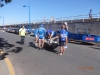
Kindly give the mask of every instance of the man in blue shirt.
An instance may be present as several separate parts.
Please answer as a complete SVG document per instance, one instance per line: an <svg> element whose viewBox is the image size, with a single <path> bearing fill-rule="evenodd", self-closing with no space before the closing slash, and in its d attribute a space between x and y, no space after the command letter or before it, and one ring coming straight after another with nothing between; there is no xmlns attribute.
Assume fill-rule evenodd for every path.
<svg viewBox="0 0 100 75"><path fill-rule="evenodd" d="M50 38L50 44L52 42L52 38L54 34L54 31L52 29L48 29L50 30L47 30L47 36L49 40Z"/></svg>
<svg viewBox="0 0 100 75"><path fill-rule="evenodd" d="M46 31L42 24L41 24L39 28L38 29L37 36L38 34L39 44L38 42L39 49L43 49L44 45L44 34L45 36ZM42 45L41 46L41 44L42 44Z"/></svg>

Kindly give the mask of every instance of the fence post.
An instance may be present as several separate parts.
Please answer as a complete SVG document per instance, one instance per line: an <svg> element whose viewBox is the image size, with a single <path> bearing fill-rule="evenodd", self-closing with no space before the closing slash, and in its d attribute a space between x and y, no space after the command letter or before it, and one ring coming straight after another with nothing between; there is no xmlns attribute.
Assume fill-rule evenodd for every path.
<svg viewBox="0 0 100 75"><path fill-rule="evenodd" d="M98 16L97 21L99 21L99 13L97 14Z"/></svg>
<svg viewBox="0 0 100 75"><path fill-rule="evenodd" d="M100 11L99 13L99 20L100 18Z"/></svg>
<svg viewBox="0 0 100 75"><path fill-rule="evenodd" d="M50 21L48 18L48 25Z"/></svg>
<svg viewBox="0 0 100 75"><path fill-rule="evenodd" d="M35 25L35 20L33 22Z"/></svg>
<svg viewBox="0 0 100 75"><path fill-rule="evenodd" d="M98 13L98 17L97 21L99 21L100 16L100 12Z"/></svg>
<svg viewBox="0 0 100 75"><path fill-rule="evenodd" d="M55 17L54 23L56 23L56 19Z"/></svg>
<svg viewBox="0 0 100 75"><path fill-rule="evenodd" d="M83 21L84 23L84 19L85 15L83 15Z"/></svg>
<svg viewBox="0 0 100 75"><path fill-rule="evenodd" d="M39 21L38 19L38 23L39 25Z"/></svg>
<svg viewBox="0 0 100 75"><path fill-rule="evenodd" d="M72 19L71 22L72 24L73 17L72 15Z"/></svg>
<svg viewBox="0 0 100 75"><path fill-rule="evenodd" d="M63 16L62 18L62 24L63 22Z"/></svg>

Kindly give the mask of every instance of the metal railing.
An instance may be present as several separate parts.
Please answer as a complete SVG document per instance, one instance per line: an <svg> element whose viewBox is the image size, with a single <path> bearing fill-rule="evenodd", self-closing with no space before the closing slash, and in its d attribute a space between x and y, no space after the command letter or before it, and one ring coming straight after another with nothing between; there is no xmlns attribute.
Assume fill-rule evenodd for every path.
<svg viewBox="0 0 100 75"><path fill-rule="evenodd" d="M68 21L72 22L76 20L79 21L77 20L81 20L81 22L85 22L85 19L89 19L89 14L85 15L81 15L75 16L63 17L55 18L54 22L53 23L62 22L63 24L64 21ZM45 24L49 23L48 24L53 22L50 20L52 19L46 19L44 23L44 20L43 19L41 20L35 20L31 21L31 23L36 24L42 24L40 23L44 24L47 23ZM96 14L92 14L92 18L96 18L98 22L100 19L100 12ZM27 24L28 21L26 21L24 22L23 23L21 22L18 23Z"/></svg>
<svg viewBox="0 0 100 75"><path fill-rule="evenodd" d="M85 19L89 19L89 14L85 15L83 15L73 16L65 17L55 18L54 22L55 21L54 23L58 22L56 21L61 21L63 23L65 21L69 21L73 22L75 20L82 20L82 22L85 22ZM98 14L92 14L92 18L96 18L98 22L100 18L100 13L96 13ZM31 23L36 24L44 23L44 21L42 20L35 20ZM50 22L51 24L51 20L50 19L46 19L45 22L49 24Z"/></svg>

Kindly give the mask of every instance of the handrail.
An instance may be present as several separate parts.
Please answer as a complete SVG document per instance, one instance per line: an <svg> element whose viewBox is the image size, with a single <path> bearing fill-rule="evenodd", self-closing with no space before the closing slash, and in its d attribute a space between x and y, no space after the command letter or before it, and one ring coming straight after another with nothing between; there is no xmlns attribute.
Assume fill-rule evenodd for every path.
<svg viewBox="0 0 100 75"><path fill-rule="evenodd" d="M69 19L72 23L74 20L83 20L83 23L85 19L89 19L89 14L85 14L87 15L83 15L73 16L63 17L55 18L54 23L56 23L58 21L62 21L62 23L65 21L69 21ZM42 19L40 20L35 20L31 21L31 23L36 24L38 24L43 23L44 25L44 20ZM96 14L92 14L92 18L97 18L97 22L100 18L100 12ZM45 22L49 24L51 21L52 23L51 19L46 19ZM24 24L29 21L26 21L22 24ZM21 23L23 22L18 22Z"/></svg>

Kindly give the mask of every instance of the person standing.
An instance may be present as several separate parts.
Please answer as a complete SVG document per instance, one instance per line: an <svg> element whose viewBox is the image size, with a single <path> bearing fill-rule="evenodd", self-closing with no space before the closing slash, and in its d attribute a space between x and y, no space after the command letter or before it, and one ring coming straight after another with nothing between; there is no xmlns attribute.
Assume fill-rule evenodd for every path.
<svg viewBox="0 0 100 75"><path fill-rule="evenodd" d="M39 41L38 44L39 49L41 49L42 50L44 46L44 42L45 38L44 36L46 33L46 31L42 24L41 24L39 28L38 29L38 34L37 32L38 38L39 40L37 41Z"/></svg>
<svg viewBox="0 0 100 75"><path fill-rule="evenodd" d="M43 23L47 22L46 21L46 17L43 18Z"/></svg>
<svg viewBox="0 0 100 75"><path fill-rule="evenodd" d="M59 55L60 55L64 54L65 50L66 40L66 36L67 38L66 33L65 26L63 24L61 27L59 39L60 48L60 52Z"/></svg>
<svg viewBox="0 0 100 75"><path fill-rule="evenodd" d="M53 18L52 15L50 21L51 19L51 24L53 22Z"/></svg>
<svg viewBox="0 0 100 75"><path fill-rule="evenodd" d="M52 20L54 24L55 22L55 18L53 16Z"/></svg>
<svg viewBox="0 0 100 75"><path fill-rule="evenodd" d="M26 30L24 26L23 25L21 29L19 29L19 34L21 38L21 45L24 44L25 40Z"/></svg>
<svg viewBox="0 0 100 75"><path fill-rule="evenodd" d="M67 35L66 40L66 44L65 48L68 48L68 26L67 22L64 22L64 24L66 32L66 37Z"/></svg>
<svg viewBox="0 0 100 75"><path fill-rule="evenodd" d="M92 19L92 9L90 9L89 14L89 19Z"/></svg>

